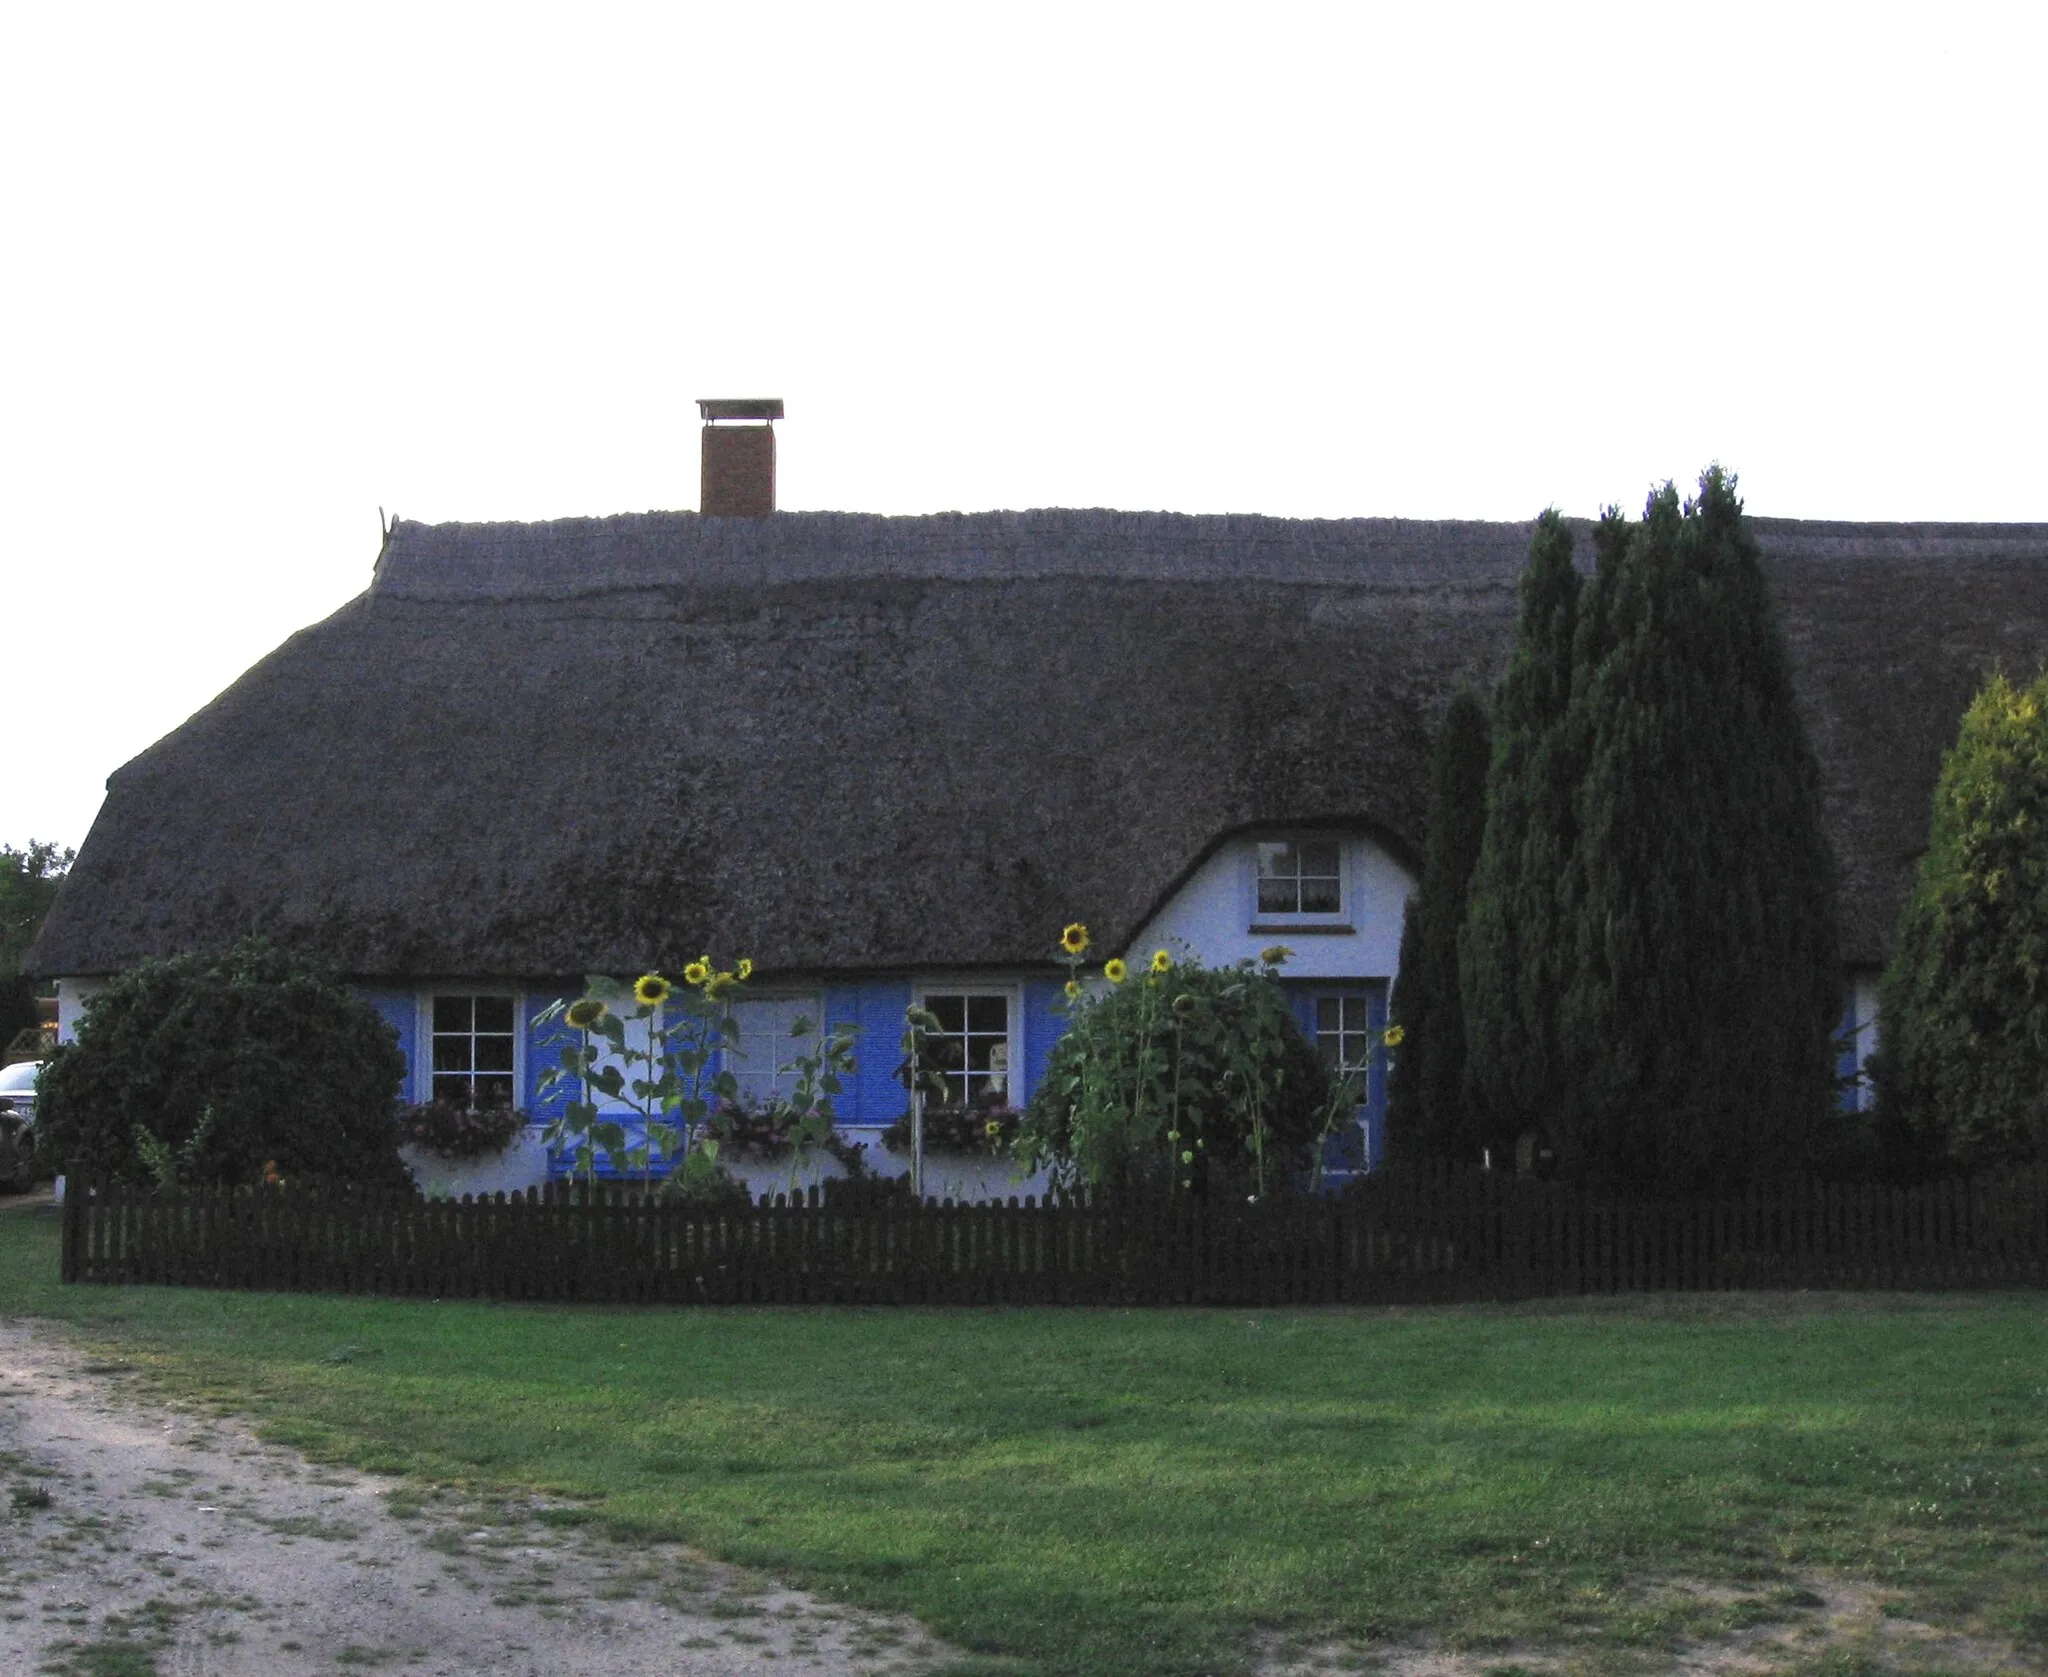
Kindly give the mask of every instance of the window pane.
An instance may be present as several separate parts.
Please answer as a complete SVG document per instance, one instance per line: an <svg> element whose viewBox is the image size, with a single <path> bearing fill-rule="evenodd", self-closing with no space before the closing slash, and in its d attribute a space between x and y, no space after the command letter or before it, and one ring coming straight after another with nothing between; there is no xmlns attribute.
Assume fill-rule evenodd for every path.
<svg viewBox="0 0 2048 1677"><path fill-rule="evenodd" d="M1343 1005L1339 997L1317 997L1316 1008L1317 1033L1326 1034L1340 1030L1342 1026Z"/></svg>
<svg viewBox="0 0 2048 1677"><path fill-rule="evenodd" d="M1339 874L1339 844L1333 840L1308 841L1300 846L1300 873L1305 876L1316 876L1334 880Z"/></svg>
<svg viewBox="0 0 2048 1677"><path fill-rule="evenodd" d="M1348 1031L1362 1033L1367 1029L1368 1021L1367 1000L1363 997L1348 997L1343 999L1342 1005L1344 1026Z"/></svg>
<svg viewBox="0 0 2048 1677"><path fill-rule="evenodd" d="M436 1075L432 1082L433 1099L449 1102L459 1106L467 1106L470 1102L470 1078L466 1074L452 1076Z"/></svg>
<svg viewBox="0 0 2048 1677"><path fill-rule="evenodd" d="M1298 874L1300 868L1294 858L1294 845L1284 842L1261 842L1256 845L1258 875L1263 879L1284 877L1291 878Z"/></svg>
<svg viewBox="0 0 2048 1677"><path fill-rule="evenodd" d="M513 1067L513 1039L509 1037L479 1036L475 1041L474 1065L478 1071L511 1073Z"/></svg>
<svg viewBox="0 0 2048 1677"><path fill-rule="evenodd" d="M925 1001L926 1008L939 1020L941 1031L958 1034L965 1027L966 999L958 995L945 996L928 996Z"/></svg>
<svg viewBox="0 0 2048 1677"><path fill-rule="evenodd" d="M507 1076L480 1076L475 1079L472 1104L478 1108L495 1107L509 1107L513 1105L512 1078Z"/></svg>
<svg viewBox="0 0 2048 1677"><path fill-rule="evenodd" d="M1326 879L1305 877L1301 880L1300 911L1304 913L1331 914L1339 912L1341 904L1338 881L1333 878Z"/></svg>
<svg viewBox="0 0 2048 1677"><path fill-rule="evenodd" d="M433 1000L433 1031L438 1032L468 1032L471 1028L471 998L467 996L436 996Z"/></svg>
<svg viewBox="0 0 2048 1677"><path fill-rule="evenodd" d="M1297 912L1299 900L1297 883L1293 879L1281 880L1262 878L1258 886L1258 909L1261 914L1287 914Z"/></svg>
<svg viewBox="0 0 2048 1677"><path fill-rule="evenodd" d="M975 996L967 999L967 1018L969 1030L979 1033L986 1032L1007 1033L1007 998L999 996Z"/></svg>
<svg viewBox="0 0 2048 1677"><path fill-rule="evenodd" d="M474 998L475 1029L479 1032L511 1034L514 1030L513 998L498 996L479 996Z"/></svg>
<svg viewBox="0 0 2048 1677"><path fill-rule="evenodd" d="M466 1036L435 1036L432 1049L433 1068L435 1072L468 1072L471 1067L471 1039Z"/></svg>

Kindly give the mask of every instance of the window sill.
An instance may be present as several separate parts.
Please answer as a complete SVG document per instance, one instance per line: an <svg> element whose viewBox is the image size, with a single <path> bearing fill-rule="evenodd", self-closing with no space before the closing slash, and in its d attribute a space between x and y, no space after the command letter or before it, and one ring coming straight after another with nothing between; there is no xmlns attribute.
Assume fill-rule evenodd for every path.
<svg viewBox="0 0 2048 1677"><path fill-rule="evenodd" d="M1321 935L1356 935L1356 927L1349 923L1330 921L1256 920L1249 927L1250 932L1264 934Z"/></svg>

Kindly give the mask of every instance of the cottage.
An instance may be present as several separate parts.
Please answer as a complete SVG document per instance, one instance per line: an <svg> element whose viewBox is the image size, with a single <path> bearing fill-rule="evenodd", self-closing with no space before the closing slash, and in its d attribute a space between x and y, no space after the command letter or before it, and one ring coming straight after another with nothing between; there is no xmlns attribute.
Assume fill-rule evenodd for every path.
<svg viewBox="0 0 2048 1677"><path fill-rule="evenodd" d="M222 945L252 930L316 949L351 974L390 1021L412 1064L413 1091L508 1099L545 1118L537 1082L558 1048L528 1022L587 972L675 971L702 951L756 962L738 1066L751 1093L774 1092L775 1042L798 1010L857 1025L868 1048L839 1116L853 1139L871 1139L903 1111L893 1052L904 1006L916 997L944 1021L962 1093L1033 1090L1060 1025L1059 927L1085 919L1102 954L1167 946L1218 964L1284 941L1302 1021L1333 1056L1373 1066L1355 1168L1377 1152L1384 1070L1372 1058L1395 969L1402 906L1415 878L1431 728L1457 686L1491 684L1510 646L1528 525L1044 510L912 517L658 513L528 524L391 525L365 593L279 647L204 710L119 771L31 958L58 986L66 1031L96 979L144 956ZM1848 1024L1868 1026L1877 969L1924 836L1935 771L1964 704L1989 667L2030 670L2048 654L2048 526L1838 524L1756 521L1825 776L1828 822L1843 865ZM707 427L706 477L738 473L741 513L772 506L773 442L736 455Z"/></svg>

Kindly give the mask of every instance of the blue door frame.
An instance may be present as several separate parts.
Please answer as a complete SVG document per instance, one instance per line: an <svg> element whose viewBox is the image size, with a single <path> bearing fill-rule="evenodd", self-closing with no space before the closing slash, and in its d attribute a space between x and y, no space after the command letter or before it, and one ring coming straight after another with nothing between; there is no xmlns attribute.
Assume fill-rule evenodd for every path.
<svg viewBox="0 0 2048 1677"><path fill-rule="evenodd" d="M1365 1100L1358 1109L1358 1124L1349 1133L1333 1136L1325 1147L1324 1168L1327 1179L1339 1184L1373 1169L1384 1157L1387 1056L1383 1035L1387 1025L1388 987L1384 980L1325 981L1289 981L1287 987L1296 1022L1309 1041L1333 1057L1340 1043L1355 1061L1362 1050L1366 1076Z"/></svg>

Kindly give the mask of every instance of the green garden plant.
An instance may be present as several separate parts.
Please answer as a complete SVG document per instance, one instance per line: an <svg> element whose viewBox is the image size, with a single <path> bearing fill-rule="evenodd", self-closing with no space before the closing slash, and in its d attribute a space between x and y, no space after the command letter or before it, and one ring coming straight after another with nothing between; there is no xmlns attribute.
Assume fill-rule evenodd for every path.
<svg viewBox="0 0 2048 1677"><path fill-rule="evenodd" d="M1879 1134L1888 1173L1904 1179L1952 1170L1983 1170L2048 1159L2048 671L2024 687L1996 674L1971 703L1937 783L1930 836L1880 989L1881 1045L1877 1060Z"/></svg>
<svg viewBox="0 0 2048 1677"><path fill-rule="evenodd" d="M1465 1092L1466 1032L1458 979L1458 941L1484 831L1486 781L1490 752L1487 715L1481 702L1468 691L1454 696L1434 739L1422 882L1404 912L1397 981L1392 999L1392 1026L1414 1041L1394 1059L1389 1076L1387 1136L1390 1161L1406 1163L1427 1160L1469 1166L1481 1160L1480 1125Z"/></svg>
<svg viewBox="0 0 2048 1677"><path fill-rule="evenodd" d="M1331 1090L1327 1069L1296 1026L1278 975L1286 950L1269 948L1261 961L1211 969L1160 949L1136 978L1120 958L1104 963L1101 990L1082 983L1078 963L1087 946L1086 928L1069 926L1061 944L1070 966L1067 1028L1053 1050L1047 1075L1029 1104L1015 1146L1026 1168L1049 1167L1056 1185L1268 1194L1304 1177L1330 1120Z"/></svg>
<svg viewBox="0 0 2048 1677"><path fill-rule="evenodd" d="M1843 1005L1835 913L1836 866L1821 822L1818 767L1803 725L1770 592L1732 477L1710 467L1687 502L1667 483L1632 526L1610 509L1595 533L1596 576L1585 586L1571 566L1571 531L1553 512L1540 519L1525 580L1516 654L1496 703L1486 822L1458 956L1468 1049L1467 1094L1499 1151L1529 1129L1549 1134L1565 1172L1585 1180L1658 1193L1725 1189L1817 1163L1834 1119L1833 1034Z"/></svg>
<svg viewBox="0 0 2048 1677"><path fill-rule="evenodd" d="M256 1181L269 1161L286 1178L407 1186L393 1115L406 1068L395 1034L370 1006L317 964L260 938L248 938L219 955L192 954L144 962L113 978L89 1000L75 1042L58 1048L40 1079L39 1152L53 1168L128 1180L156 1180L166 1156L180 1180L219 1183ZM147 1158L137 1133L150 1139Z"/></svg>
<svg viewBox="0 0 2048 1677"><path fill-rule="evenodd" d="M555 1003L536 1018L536 1026L560 1025L569 1036L558 1064L542 1074L542 1097L564 1089L572 1095L544 1133L550 1148L572 1150L575 1170L594 1182L598 1149L626 1170L651 1175L664 1166L680 1193L708 1187L720 1172L715 1109L740 1101L739 1082L730 1062L740 1040L733 1008L753 970L750 959L721 970L706 956L686 965L680 987L654 971L632 983L592 976L580 997ZM796 1073L796 1087L782 1105L784 1138L792 1151L792 1182L832 1137L834 1101L853 1066L853 1031L846 1025L824 1030L805 1017L794 1021L793 1037L816 1038L815 1048L773 1068ZM640 1139L629 1145L626 1124L603 1114L599 1101L624 1101L638 1115Z"/></svg>

